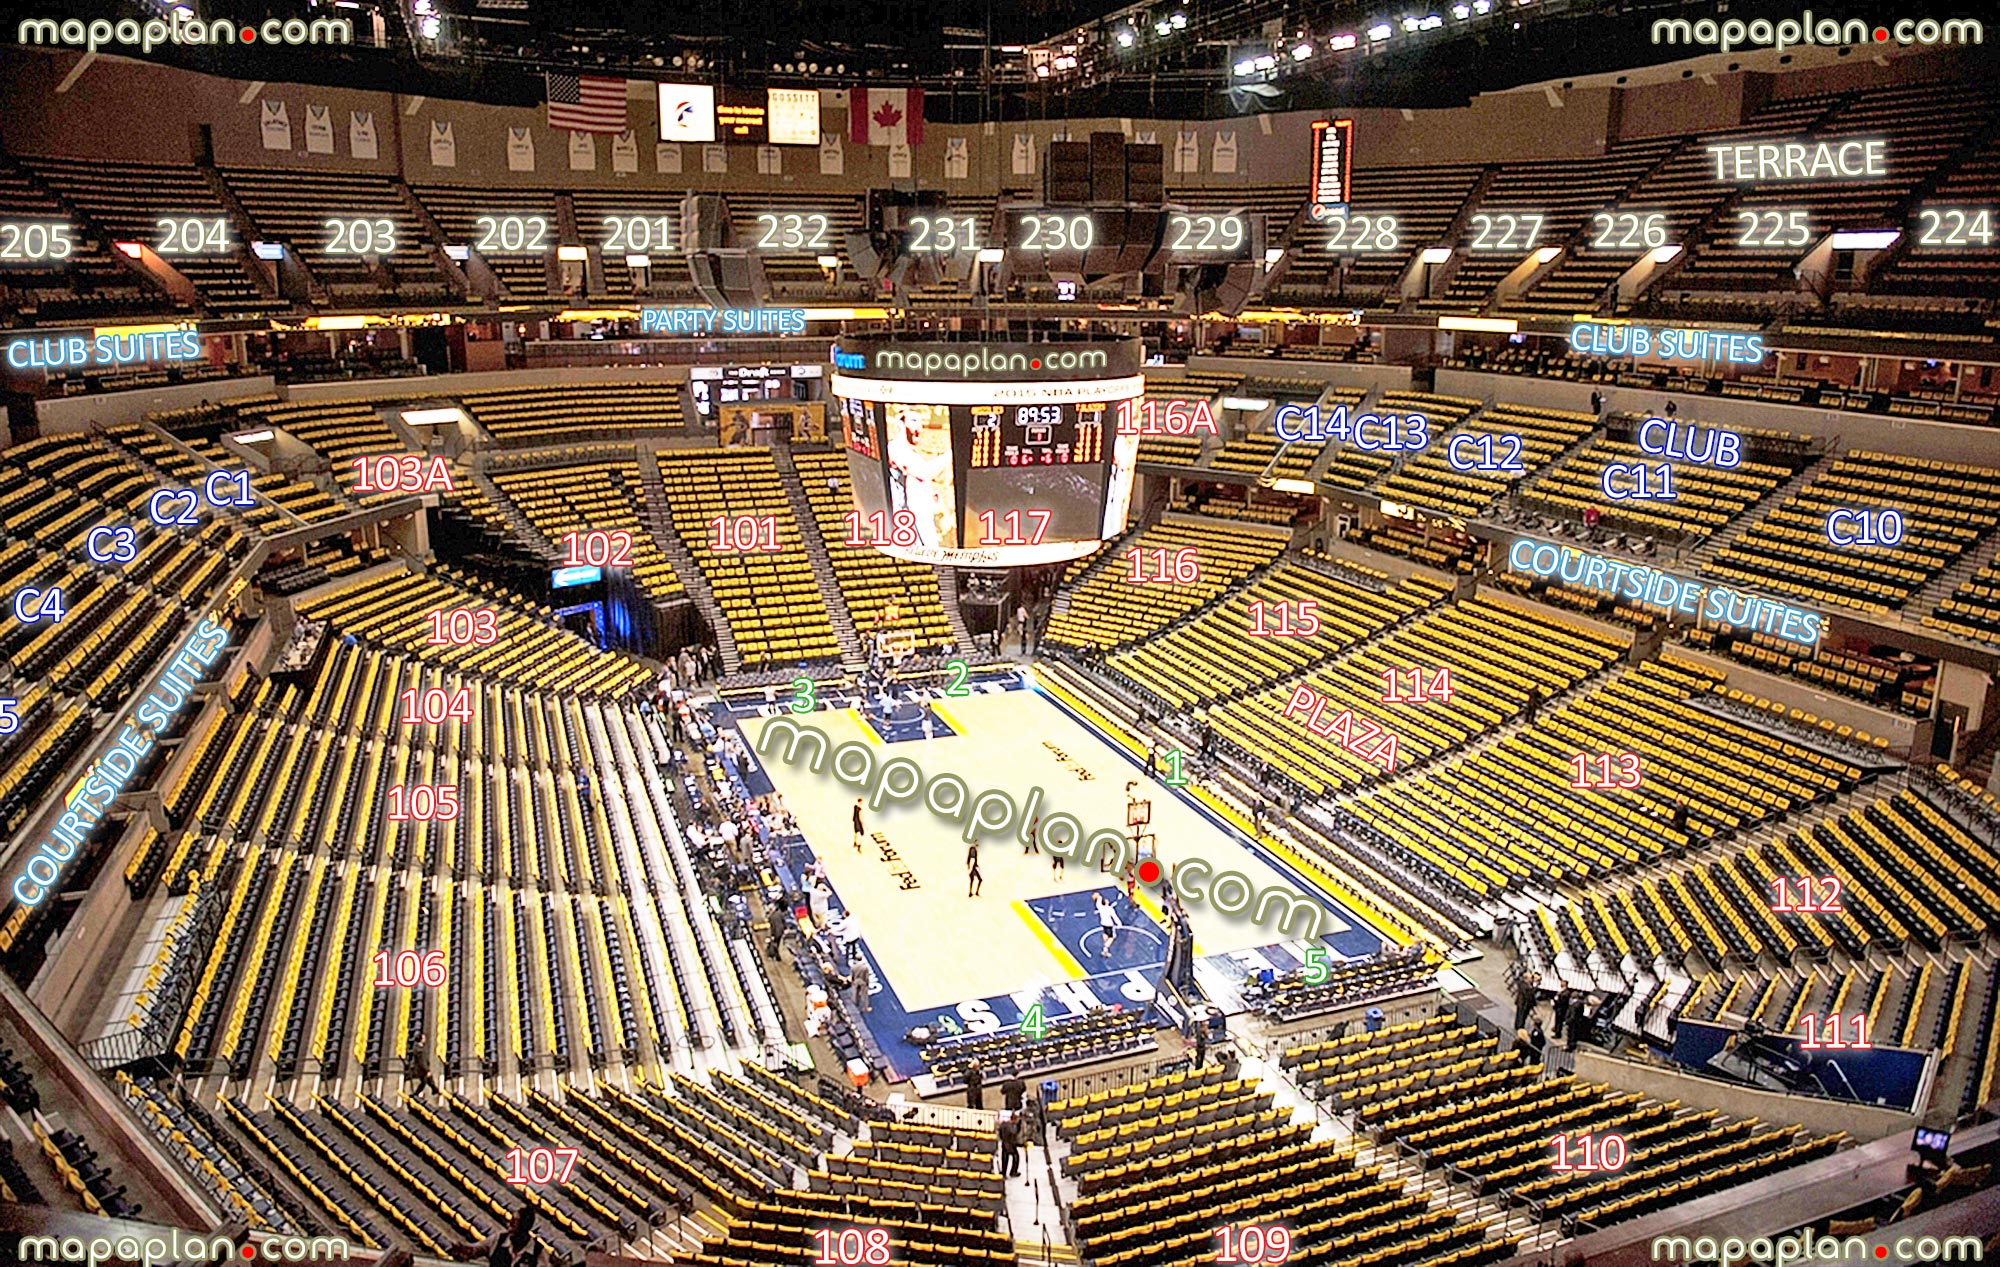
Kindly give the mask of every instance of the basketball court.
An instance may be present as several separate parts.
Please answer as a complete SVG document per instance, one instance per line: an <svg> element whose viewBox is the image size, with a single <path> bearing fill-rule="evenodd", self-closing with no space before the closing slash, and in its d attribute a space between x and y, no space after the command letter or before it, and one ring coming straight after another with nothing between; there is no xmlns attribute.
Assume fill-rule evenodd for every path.
<svg viewBox="0 0 2000 1267"><path fill-rule="evenodd" d="M758 756L763 772L785 797L814 856L822 859L838 905L856 916L878 980L869 1021L885 1051L896 1051L902 1031L915 1022L982 1032L1011 1027L1037 1001L1051 1019L1082 1013L1097 1004L1144 1005L1164 961L1168 933L1154 893L1141 885L1130 898L1123 878L1074 859L1057 869L1050 854L1024 848L1015 830L980 842L981 892L969 897L963 827L916 801L863 810L866 833L857 851L851 824L857 791L832 776ZM1151 799L1157 857L1168 868L1190 856L1247 876L1257 892L1276 884L1315 897L1327 911L1321 941L1334 959L1373 954L1384 940L1372 927L1284 868L1192 798L1145 778L1141 764L1082 725L1053 700L1016 677L1006 685L987 682L961 698L930 697L932 739L924 739L922 702L907 695L881 717L875 699L862 711L827 707L794 720L825 730L832 748L853 740L918 764L928 781L952 773L976 794L997 789L1025 805L1033 788L1042 788L1041 815L1071 812L1090 830L1126 827L1128 780L1140 780L1132 795ZM1281 970L1300 963L1305 945L1280 930L1190 899L1185 905L1195 934L1198 970L1221 984L1266 966ZM740 722L753 747L769 719L754 716ZM1107 936L1094 896L1108 899L1117 919Z"/></svg>

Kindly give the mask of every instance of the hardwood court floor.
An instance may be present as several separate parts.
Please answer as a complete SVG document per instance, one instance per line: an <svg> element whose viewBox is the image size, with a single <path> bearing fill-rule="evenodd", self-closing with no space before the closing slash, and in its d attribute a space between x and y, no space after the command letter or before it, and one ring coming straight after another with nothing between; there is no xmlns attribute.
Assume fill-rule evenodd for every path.
<svg viewBox="0 0 2000 1267"><path fill-rule="evenodd" d="M879 812L863 810L868 832L881 834L898 860L884 861L881 841L870 839L858 855L852 845L851 808L857 792L831 776L769 759L764 768L791 808L815 854L823 859L838 899L859 916L863 938L906 1008L915 1011L960 1000L994 996L1105 971L1105 964L1086 964L1027 906L1027 900L1112 886L1112 876L1073 861L1054 879L1047 854L1024 852L1014 833L981 844L982 895L968 899L962 827L916 803L892 803ZM958 734L887 744L851 711L821 711L796 719L826 731L831 748L853 740L867 743L882 762L896 756L914 761L929 779L948 772L964 779L974 794L999 789L1024 804L1033 787L1043 788L1043 816L1061 809L1077 816L1088 831L1125 825L1126 783L1144 773L1037 692L1015 690L940 701L939 712ZM1170 791L1151 784L1153 823L1163 864L1198 855L1219 870L1241 871L1258 890L1286 882L1231 835ZM1210 954L1285 941L1287 934L1191 901L1187 904L1200 953ZM752 718L742 725L754 745L767 721ZM906 870L920 887L906 890L897 872ZM1140 906L1148 907L1153 897L1140 886Z"/></svg>

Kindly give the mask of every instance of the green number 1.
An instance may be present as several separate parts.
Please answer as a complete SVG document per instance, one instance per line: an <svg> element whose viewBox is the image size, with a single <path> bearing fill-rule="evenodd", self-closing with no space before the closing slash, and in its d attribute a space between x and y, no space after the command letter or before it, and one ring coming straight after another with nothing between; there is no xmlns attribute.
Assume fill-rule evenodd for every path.
<svg viewBox="0 0 2000 1267"><path fill-rule="evenodd" d="M1183 754L1181 749L1172 749L1164 753L1164 760L1171 768L1171 773L1161 781L1167 786L1180 787L1188 786L1189 781L1183 770Z"/></svg>
<svg viewBox="0 0 2000 1267"><path fill-rule="evenodd" d="M802 676L792 680L791 684L797 693L790 703L790 710L797 715L813 711L816 705L814 680Z"/></svg>

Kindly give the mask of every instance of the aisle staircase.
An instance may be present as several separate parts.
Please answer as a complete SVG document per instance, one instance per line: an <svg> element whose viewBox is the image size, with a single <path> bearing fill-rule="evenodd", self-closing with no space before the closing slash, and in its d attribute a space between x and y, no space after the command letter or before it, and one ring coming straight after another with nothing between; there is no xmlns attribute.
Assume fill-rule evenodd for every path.
<svg viewBox="0 0 2000 1267"><path fill-rule="evenodd" d="M1913 620L1934 612L1941 603L1952 596L1964 582L1986 565L2000 558L2000 532L1990 532L1961 554L1958 560L1912 595L1900 609Z"/></svg>
<svg viewBox="0 0 2000 1267"><path fill-rule="evenodd" d="M551 560L559 559L563 553L558 543L547 537L515 506L513 502L484 471L483 464L471 468L472 479L489 502L496 507L509 527L512 540Z"/></svg>
<svg viewBox="0 0 2000 1267"><path fill-rule="evenodd" d="M858 672L866 667L867 657L834 569L811 502L803 487L788 443L781 437L772 442L771 453L785 491L787 501L798 527L813 574L841 650L843 667L850 672Z"/></svg>
<svg viewBox="0 0 2000 1267"><path fill-rule="evenodd" d="M713 632L725 676L741 671L743 659L718 600L698 564L684 546L668 515L668 502L655 451L650 445L639 445L638 452L641 482L645 492L644 503L640 509L641 518L656 543L672 565L678 579Z"/></svg>
<svg viewBox="0 0 2000 1267"><path fill-rule="evenodd" d="M970 656L973 648L973 639L961 612L956 568L940 566L933 569L936 575L941 604L954 640L956 651L962 656Z"/></svg>

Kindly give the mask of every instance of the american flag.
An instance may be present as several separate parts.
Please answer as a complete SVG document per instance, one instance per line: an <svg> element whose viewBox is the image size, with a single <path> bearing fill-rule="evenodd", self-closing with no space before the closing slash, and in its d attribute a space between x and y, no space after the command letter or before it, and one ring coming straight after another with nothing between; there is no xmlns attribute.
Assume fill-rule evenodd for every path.
<svg viewBox="0 0 2000 1267"><path fill-rule="evenodd" d="M547 123L550 128L582 132L620 133L628 129L626 81L622 79L547 73L545 77L546 89Z"/></svg>

